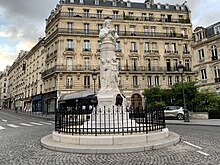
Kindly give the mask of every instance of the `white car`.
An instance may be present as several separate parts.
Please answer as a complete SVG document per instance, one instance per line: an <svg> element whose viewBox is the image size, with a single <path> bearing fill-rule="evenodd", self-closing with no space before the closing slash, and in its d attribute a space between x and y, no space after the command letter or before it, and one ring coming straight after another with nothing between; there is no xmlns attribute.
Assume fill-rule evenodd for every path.
<svg viewBox="0 0 220 165"><path fill-rule="evenodd" d="M165 106L164 109L164 113L165 117L175 117L179 120L183 120L184 118L184 111L183 107L179 106Z"/></svg>

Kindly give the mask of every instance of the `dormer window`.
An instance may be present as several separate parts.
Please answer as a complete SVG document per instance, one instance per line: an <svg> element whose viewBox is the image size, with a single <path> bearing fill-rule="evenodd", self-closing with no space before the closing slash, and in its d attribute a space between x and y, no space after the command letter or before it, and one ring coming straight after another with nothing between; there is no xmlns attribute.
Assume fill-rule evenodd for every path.
<svg viewBox="0 0 220 165"><path fill-rule="evenodd" d="M185 10L185 6L182 5L181 8L181 10Z"/></svg>
<svg viewBox="0 0 220 165"><path fill-rule="evenodd" d="M83 4L84 2L84 0L79 0L81 1L79 2Z"/></svg>
<svg viewBox="0 0 220 165"><path fill-rule="evenodd" d="M127 0L127 7L131 7L131 3L130 0Z"/></svg>
<svg viewBox="0 0 220 165"><path fill-rule="evenodd" d="M161 4L159 2L157 5L157 9L161 9Z"/></svg>
<svg viewBox="0 0 220 165"><path fill-rule="evenodd" d="M112 3L113 6L117 6L116 0L113 0Z"/></svg>
<svg viewBox="0 0 220 165"><path fill-rule="evenodd" d="M169 9L169 5L170 4L166 3L165 8L166 9L168 10Z"/></svg>
<svg viewBox="0 0 220 165"><path fill-rule="evenodd" d="M176 8L176 10L180 10L180 7L177 3Z"/></svg>
<svg viewBox="0 0 220 165"><path fill-rule="evenodd" d="M146 8L149 9L150 9L150 3L148 1L146 4Z"/></svg>
<svg viewBox="0 0 220 165"><path fill-rule="evenodd" d="M95 0L95 5L99 5L99 0Z"/></svg>
<svg viewBox="0 0 220 165"><path fill-rule="evenodd" d="M74 3L74 0L70 0L70 3Z"/></svg>
<svg viewBox="0 0 220 165"><path fill-rule="evenodd" d="M214 27L215 34L219 34L220 32L220 25L218 25Z"/></svg>

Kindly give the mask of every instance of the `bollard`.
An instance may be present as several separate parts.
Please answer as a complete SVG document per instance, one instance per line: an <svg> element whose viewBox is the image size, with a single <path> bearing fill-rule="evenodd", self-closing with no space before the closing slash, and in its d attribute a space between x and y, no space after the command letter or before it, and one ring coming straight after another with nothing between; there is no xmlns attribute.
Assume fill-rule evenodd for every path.
<svg viewBox="0 0 220 165"><path fill-rule="evenodd" d="M189 117L189 111L186 109L184 109L184 122L190 122Z"/></svg>

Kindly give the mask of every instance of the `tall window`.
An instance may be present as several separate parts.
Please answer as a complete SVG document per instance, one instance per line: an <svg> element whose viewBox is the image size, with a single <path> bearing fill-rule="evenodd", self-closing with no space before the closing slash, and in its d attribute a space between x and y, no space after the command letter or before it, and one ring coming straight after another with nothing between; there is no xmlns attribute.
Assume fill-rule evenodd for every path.
<svg viewBox="0 0 220 165"><path fill-rule="evenodd" d="M98 32L100 32L100 31L103 27L103 25L102 24L98 24Z"/></svg>
<svg viewBox="0 0 220 165"><path fill-rule="evenodd" d="M166 27L162 29L164 30L164 36L167 37L169 35L168 28Z"/></svg>
<svg viewBox="0 0 220 165"><path fill-rule="evenodd" d="M135 26L133 25L131 26L130 27L130 33L131 35L135 35Z"/></svg>
<svg viewBox="0 0 220 165"><path fill-rule="evenodd" d="M89 9L84 9L84 17L89 17Z"/></svg>
<svg viewBox="0 0 220 165"><path fill-rule="evenodd" d="M102 18L102 10L97 10L97 18Z"/></svg>
<svg viewBox="0 0 220 165"><path fill-rule="evenodd" d="M146 66L148 71L151 71L151 60L150 59L146 59Z"/></svg>
<svg viewBox="0 0 220 165"><path fill-rule="evenodd" d="M154 52L157 51L157 44L158 43L154 42L152 44L152 49Z"/></svg>
<svg viewBox="0 0 220 165"><path fill-rule="evenodd" d="M172 76L168 76L168 80L167 78L168 82L167 82L169 86L173 85L172 80Z"/></svg>
<svg viewBox="0 0 220 165"><path fill-rule="evenodd" d="M170 51L170 47L169 43L165 43L165 53L171 52Z"/></svg>
<svg viewBox="0 0 220 165"><path fill-rule="evenodd" d="M84 57L84 69L86 70L90 70L90 58L88 57Z"/></svg>
<svg viewBox="0 0 220 165"><path fill-rule="evenodd" d="M102 41L98 40L97 45L97 50L100 51L101 47L101 42Z"/></svg>
<svg viewBox="0 0 220 165"><path fill-rule="evenodd" d="M132 61L132 70L137 70L138 63L137 58L132 58L131 63Z"/></svg>
<svg viewBox="0 0 220 165"><path fill-rule="evenodd" d="M169 46L171 47L171 51L176 52L177 51L176 48L176 43L173 43Z"/></svg>
<svg viewBox="0 0 220 165"><path fill-rule="evenodd" d="M217 49L216 45L212 45L211 48L211 52L212 60L217 60L218 58Z"/></svg>
<svg viewBox="0 0 220 165"><path fill-rule="evenodd" d="M179 81L179 76L175 76L175 83L178 83Z"/></svg>
<svg viewBox="0 0 220 165"><path fill-rule="evenodd" d="M67 76L66 79L66 84L67 88L72 88L73 83L73 79L72 76Z"/></svg>
<svg viewBox="0 0 220 165"><path fill-rule="evenodd" d="M157 27L151 27L151 35L154 36L155 36L156 28Z"/></svg>
<svg viewBox="0 0 220 165"><path fill-rule="evenodd" d="M219 78L220 74L220 69L219 71L218 66L214 66L214 78Z"/></svg>
<svg viewBox="0 0 220 165"><path fill-rule="evenodd" d="M118 70L120 70L121 66L121 59L120 58L116 58L117 71Z"/></svg>
<svg viewBox="0 0 220 165"><path fill-rule="evenodd" d="M119 29L120 31L119 25L114 25L114 29L116 30L117 34L119 34Z"/></svg>
<svg viewBox="0 0 220 165"><path fill-rule="evenodd" d="M71 39L67 39L67 50L73 50L73 40Z"/></svg>
<svg viewBox="0 0 220 165"><path fill-rule="evenodd" d="M68 8L68 14L69 16L73 16L74 15L73 10L73 8Z"/></svg>
<svg viewBox="0 0 220 165"><path fill-rule="evenodd" d="M152 86L152 77L151 76L147 76L147 84L148 86Z"/></svg>
<svg viewBox="0 0 220 165"><path fill-rule="evenodd" d="M131 52L136 52L137 51L136 46L136 42L131 42Z"/></svg>
<svg viewBox="0 0 220 165"><path fill-rule="evenodd" d="M88 40L84 40L84 44L83 47L84 51L90 51L90 41Z"/></svg>
<svg viewBox="0 0 220 165"><path fill-rule="evenodd" d="M175 70L177 70L178 63L178 59L173 59L173 65Z"/></svg>
<svg viewBox="0 0 220 165"><path fill-rule="evenodd" d="M116 50L117 52L121 51L120 45L120 41L117 41L116 44Z"/></svg>
<svg viewBox="0 0 220 165"><path fill-rule="evenodd" d="M190 62L187 58L185 61L185 67L188 72L190 68Z"/></svg>
<svg viewBox="0 0 220 165"><path fill-rule="evenodd" d="M148 35L149 31L148 27L144 26L144 35Z"/></svg>
<svg viewBox="0 0 220 165"><path fill-rule="evenodd" d="M113 18L114 19L118 19L119 15L118 16L119 12L120 11L113 11L112 19Z"/></svg>
<svg viewBox="0 0 220 165"><path fill-rule="evenodd" d="M159 76L155 76L155 85L160 85L160 77Z"/></svg>
<svg viewBox="0 0 220 165"><path fill-rule="evenodd" d="M90 88L90 76L84 76L84 88Z"/></svg>
<svg viewBox="0 0 220 165"><path fill-rule="evenodd" d="M184 54L188 54L188 44L183 44L183 52Z"/></svg>
<svg viewBox="0 0 220 165"><path fill-rule="evenodd" d="M201 49L199 50L198 51L198 56L199 60L204 60L204 51L205 50Z"/></svg>
<svg viewBox="0 0 220 165"><path fill-rule="evenodd" d="M72 22L67 22L67 30L68 32L72 32L73 24Z"/></svg>
<svg viewBox="0 0 220 165"><path fill-rule="evenodd" d="M133 76L133 86L138 86L139 85L138 80L138 76Z"/></svg>
<svg viewBox="0 0 220 165"><path fill-rule="evenodd" d="M207 78L206 69L204 69L200 70L201 81L202 80L206 80Z"/></svg>
<svg viewBox="0 0 220 165"><path fill-rule="evenodd" d="M67 57L66 60L67 70L72 70L73 66L73 58L71 57Z"/></svg>
<svg viewBox="0 0 220 165"><path fill-rule="evenodd" d="M150 47L149 42L145 42L144 45L144 51L145 53L150 52Z"/></svg>
<svg viewBox="0 0 220 165"><path fill-rule="evenodd" d="M84 33L87 33L85 34L89 33L89 23L84 23Z"/></svg>
<svg viewBox="0 0 220 165"><path fill-rule="evenodd" d="M99 5L99 0L95 0L95 5Z"/></svg>

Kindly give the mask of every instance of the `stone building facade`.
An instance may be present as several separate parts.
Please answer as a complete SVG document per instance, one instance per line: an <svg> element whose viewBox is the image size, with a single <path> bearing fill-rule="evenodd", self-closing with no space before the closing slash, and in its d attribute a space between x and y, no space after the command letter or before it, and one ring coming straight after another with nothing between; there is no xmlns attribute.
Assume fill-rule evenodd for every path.
<svg viewBox="0 0 220 165"><path fill-rule="evenodd" d="M100 88L99 70L100 56L100 49L99 32L103 25L106 18L111 19L113 28L118 32L119 38L116 44L116 53L117 67L119 71L119 89L126 97L129 103L135 106L140 106L144 105L144 99L142 95L143 89L155 86L160 86L163 88L169 88L176 82L180 81L180 76L177 70L177 66L181 60L186 67L183 77L187 81L194 80L194 73L192 69L193 58L192 43L192 34L191 13L186 4L177 5L163 4L159 3L155 4L153 0L140 2L135 2L119 0L61 0L46 20L45 36L26 56L19 58L20 62L18 62L11 67L10 86L10 93L14 93L15 100L20 97L25 107L30 101L33 110L33 99L41 105L41 109L46 112L53 112L57 104L57 100L62 94L84 90L94 89L94 83L97 90ZM17 68L22 70L23 75L18 74L17 79L12 77ZM92 73L94 68L98 74L98 78L93 84ZM21 66L25 66L25 71L23 71ZM22 93L14 91L22 91Z"/></svg>
<svg viewBox="0 0 220 165"><path fill-rule="evenodd" d="M7 94L8 90L8 71L10 67L11 66L6 66L5 70L1 72L0 73L0 109L4 109L8 107L8 102L7 104L8 96Z"/></svg>
<svg viewBox="0 0 220 165"><path fill-rule="evenodd" d="M220 50L220 22L218 22L206 28L202 27L197 27L194 32L194 46L193 44L194 52L194 60L193 58L194 64L194 68L196 72L196 77L198 81L198 84L201 89L208 88L210 88L220 94L220 56L219 58Z"/></svg>

